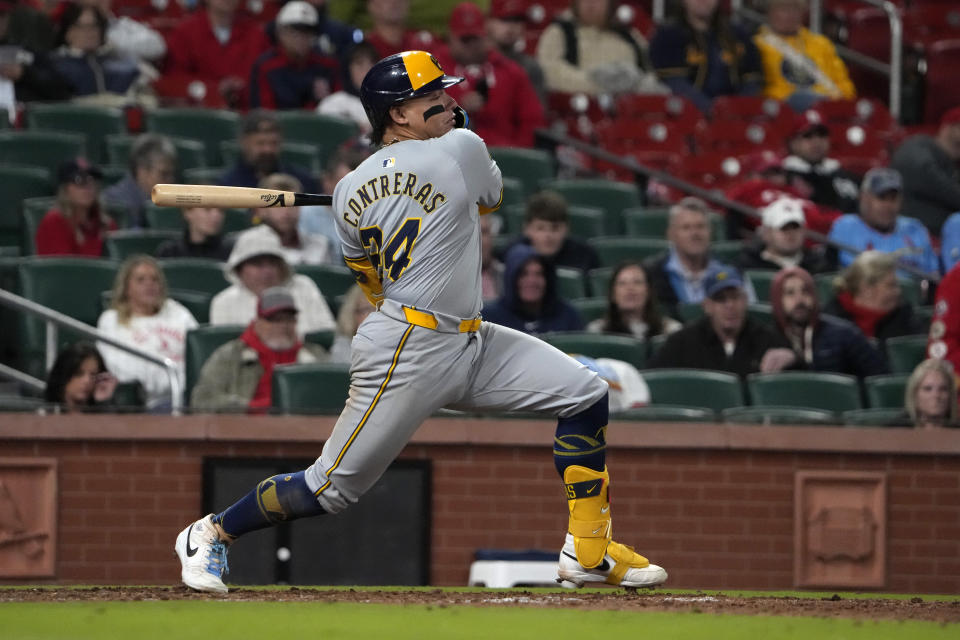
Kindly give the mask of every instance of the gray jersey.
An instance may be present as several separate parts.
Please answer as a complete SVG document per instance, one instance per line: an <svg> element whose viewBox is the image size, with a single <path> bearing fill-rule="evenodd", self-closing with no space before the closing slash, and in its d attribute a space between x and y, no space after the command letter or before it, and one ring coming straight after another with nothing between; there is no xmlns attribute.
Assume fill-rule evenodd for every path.
<svg viewBox="0 0 960 640"><path fill-rule="evenodd" d="M346 261L366 257L379 277L385 298L402 304L465 318L474 317L481 309L481 241L478 221L479 207L497 207L502 195L502 178L482 139L467 129L454 129L442 137L398 142L380 149L339 182L334 191L333 198L338 233Z"/></svg>

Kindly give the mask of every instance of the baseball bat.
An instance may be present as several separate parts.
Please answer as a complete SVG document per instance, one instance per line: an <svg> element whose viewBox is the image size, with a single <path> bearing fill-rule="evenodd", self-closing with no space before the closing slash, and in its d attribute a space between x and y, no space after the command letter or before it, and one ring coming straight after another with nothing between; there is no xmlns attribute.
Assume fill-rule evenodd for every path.
<svg viewBox="0 0 960 640"><path fill-rule="evenodd" d="M333 196L322 194L312 194L256 188L204 185L176 184L156 184L152 190L151 199L157 206L186 208L193 207L249 208L283 207L313 205L331 206Z"/></svg>

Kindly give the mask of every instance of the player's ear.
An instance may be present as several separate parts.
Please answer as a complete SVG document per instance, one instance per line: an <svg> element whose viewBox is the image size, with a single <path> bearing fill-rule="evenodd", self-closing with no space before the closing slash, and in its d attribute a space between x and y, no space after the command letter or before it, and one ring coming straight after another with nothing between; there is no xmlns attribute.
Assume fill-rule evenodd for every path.
<svg viewBox="0 0 960 640"><path fill-rule="evenodd" d="M388 117L392 119L394 123L401 125L409 124L409 119L405 105L401 103L402 104L396 105L391 107L388 113Z"/></svg>

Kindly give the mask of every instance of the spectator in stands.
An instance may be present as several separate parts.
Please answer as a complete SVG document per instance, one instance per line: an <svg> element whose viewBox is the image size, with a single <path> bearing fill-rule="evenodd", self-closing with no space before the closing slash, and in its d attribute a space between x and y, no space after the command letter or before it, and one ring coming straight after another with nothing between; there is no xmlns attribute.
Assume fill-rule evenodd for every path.
<svg viewBox="0 0 960 640"><path fill-rule="evenodd" d="M330 263L339 265L343 264L342 250L335 226L334 211L330 206L306 206L301 208L299 230L301 234L313 236L322 235L328 239ZM357 144L343 146L337 150L327 164L321 176L323 193L332 194L337 183L350 172L357 168L362 161L368 157L370 150L366 145Z"/></svg>
<svg viewBox="0 0 960 640"><path fill-rule="evenodd" d="M649 285L667 314L676 317L679 303L701 303L705 295L705 281L709 272L727 266L710 257L710 237L709 210L706 202L694 197L685 197L670 208L667 237L671 245L669 251L648 258L643 264L647 275ZM756 297L748 285L747 296L752 301Z"/></svg>
<svg viewBox="0 0 960 640"><path fill-rule="evenodd" d="M829 39L822 35L813 33L803 26L804 15L808 4L807 0L766 0L767 23L761 26L753 39L761 55L765 79L765 96L784 101L797 111L803 111L822 99L852 99L856 97L856 89L850 79L845 65L838 55Z"/></svg>
<svg viewBox="0 0 960 640"><path fill-rule="evenodd" d="M255 109L246 114L241 125L241 133L239 141L240 155L235 165L227 170L219 179L219 183L226 186L257 187L262 180L271 174L278 173L293 175L308 192L316 192L316 181L307 169L288 164L282 161L280 155L283 139L279 123L273 112L262 109Z"/></svg>
<svg viewBox="0 0 960 640"><path fill-rule="evenodd" d="M44 399L47 403L58 405L64 413L78 413L102 410L109 406L117 386L117 378L107 370L103 358L92 343L80 341L73 344L60 351L47 377Z"/></svg>
<svg viewBox="0 0 960 640"><path fill-rule="evenodd" d="M449 22L449 46L446 55L442 51L438 57L446 73L465 78L464 82L447 89L447 93L463 107L469 115L471 128L490 146L507 146L532 147L534 142L534 130L545 125L543 106L523 68L492 47L486 35L485 15L474 3L462 2L453 9Z"/></svg>
<svg viewBox="0 0 960 640"><path fill-rule="evenodd" d="M145 216L146 207L150 202L152 188L159 183L171 183L176 181L177 169L177 152L172 142L166 136L148 133L137 137L131 148L129 160L129 170L119 182L105 189L103 195L103 202L123 207L126 211L128 223L132 228L142 228L148 226Z"/></svg>
<svg viewBox="0 0 960 640"><path fill-rule="evenodd" d="M327 0L307 0L317 12L318 18L316 49L321 55L336 57L342 67L347 63L347 55L353 46L362 41L364 36L362 31L354 26L330 17ZM276 23L273 21L266 26L266 33L271 41L276 41Z"/></svg>
<svg viewBox="0 0 960 640"><path fill-rule="evenodd" d="M113 0L79 0L80 6L95 7L107 20L108 24L106 40L111 49L123 56L140 61L159 62L166 54L166 42L161 33L146 24L135 20L127 16L117 16L112 10Z"/></svg>
<svg viewBox="0 0 960 640"><path fill-rule="evenodd" d="M573 0L570 11L562 14L542 34L538 42L536 57L544 72L548 91L580 92L592 95L630 93L667 93L668 89L657 80L647 56L647 42L640 33L617 20L614 0Z"/></svg>
<svg viewBox="0 0 960 640"><path fill-rule="evenodd" d="M53 28L43 16L45 27L41 25L34 29L25 28L23 24L24 7L18 5L17 0L0 0L0 109L6 109L11 124L16 113L16 104L41 100L64 100L71 94L66 83L53 66L46 51L55 39ZM27 17L26 22L34 23L34 19Z"/></svg>
<svg viewBox="0 0 960 640"><path fill-rule="evenodd" d="M751 270L778 270L788 267L798 266L813 274L831 271L833 267L820 249L805 247L805 230L806 224L802 201L790 198L780 198L764 208L762 212L762 223L758 230L754 241L746 244L735 265L742 271Z"/></svg>
<svg viewBox="0 0 960 640"><path fill-rule="evenodd" d="M650 44L650 57L659 77L673 92L689 99L704 113L709 112L713 98L722 95L758 95L763 88L763 75L759 52L749 37L737 27L732 26L718 5L720 0L681 0L679 16L674 20L659 26Z"/></svg>
<svg viewBox="0 0 960 640"><path fill-rule="evenodd" d="M557 295L556 272L554 264L527 245L519 244L509 250L504 258L505 269L502 295L493 303L483 308L483 316L485 320L531 334L536 334L554 331L574 331L583 329L583 322L577 310Z"/></svg>
<svg viewBox="0 0 960 640"><path fill-rule="evenodd" d="M225 266L225 276L232 285L212 298L210 310L210 323L214 325L233 324L246 324L255 317L258 296L269 288L282 285L291 291L299 311L297 327L298 335L335 328L335 322L330 309L314 281L305 275L295 273L286 261L280 242L275 235L261 234L240 234Z"/></svg>
<svg viewBox="0 0 960 640"><path fill-rule="evenodd" d="M330 263L332 249L329 238L321 234L304 234L299 229L300 211L299 205L289 207L270 207L257 210L261 223L253 228L244 231L242 235L253 234L262 234L273 235L280 241L286 262L291 265L306 264L321 264ZM302 186L293 176L277 173L269 176L260 183L260 188L282 191L303 192Z"/></svg>
<svg viewBox="0 0 960 640"><path fill-rule="evenodd" d="M546 82L543 70L536 58L525 53L527 42L527 4L522 0L492 0L486 23L487 33L493 46L503 55L520 65L524 69L542 104L546 105L547 101Z"/></svg>
<svg viewBox="0 0 960 640"><path fill-rule="evenodd" d="M948 217L941 230L940 238L941 242L940 250L942 269L944 273L949 272L957 262L960 262L960 212L952 214Z"/></svg>
<svg viewBox="0 0 960 640"><path fill-rule="evenodd" d="M82 158L67 160L59 166L57 174L59 184L56 203L45 215L38 226L35 241L38 255L78 255L99 257L102 253L106 233L117 228L117 224L103 212L98 201L102 171Z"/></svg>
<svg viewBox="0 0 960 640"><path fill-rule="evenodd" d="M482 297L484 301L493 301L502 294L504 271L504 264L494 255L495 241L503 220L494 214L480 216L481 246L481 261Z"/></svg>
<svg viewBox="0 0 960 640"><path fill-rule="evenodd" d="M297 332L299 309L296 301L290 291L282 287L272 287L264 290L255 300L255 316L240 337L219 347L203 365L197 382L191 394L190 406L199 411L233 411L259 414L266 413L272 405L272 373L277 365L326 361L327 352L318 345L300 342Z"/></svg>
<svg viewBox="0 0 960 640"><path fill-rule="evenodd" d="M341 89L322 99L317 106L317 113L339 117L353 121L364 135L370 134L371 126L359 96L359 89L366 74L378 59L378 52L369 42L360 42L351 48L347 55L345 80L344 85Z"/></svg>
<svg viewBox="0 0 960 640"><path fill-rule="evenodd" d="M226 261L231 253L233 242L223 236L224 211L216 207L189 207L182 210L185 226L181 239L164 241L158 248L155 255L160 258L199 258Z"/></svg>
<svg viewBox="0 0 960 640"><path fill-rule="evenodd" d="M957 164L960 160L960 105L943 114L936 136L920 134L910 137L899 146L892 156L891 166L902 174L904 181L904 210L924 224L931 233L938 234L942 225L949 215L960 210L960 171Z"/></svg>
<svg viewBox="0 0 960 640"><path fill-rule="evenodd" d="M371 29L366 33L366 40L372 44L377 50L380 58L404 51L411 50L432 50L435 38L429 31L412 29L407 28L410 5L410 0L366 0L366 8L372 23Z"/></svg>
<svg viewBox="0 0 960 640"><path fill-rule="evenodd" d="M292 0L283 6L276 18L276 45L260 56L253 65L250 78L250 106L254 108L283 109L315 108L318 102L333 93L339 85L339 65L336 58L323 55L315 48L319 18L315 8L304 0Z"/></svg>
<svg viewBox="0 0 960 640"><path fill-rule="evenodd" d="M50 4L37 3L21 0L3 0L0 4L0 11L8 15L10 39L6 44L18 45L35 52L49 52L55 45L56 34L54 25L50 18L43 9Z"/></svg>
<svg viewBox="0 0 960 640"><path fill-rule="evenodd" d="M901 290L897 275L895 255L874 250L868 250L860 254L838 277L835 283L835 296L825 308L825 312L854 323L869 338L875 338L882 343L888 338L923 333L923 327L909 304L901 301Z"/></svg>
<svg viewBox="0 0 960 640"><path fill-rule="evenodd" d="M960 267L955 265L947 273L937 287L934 305L934 313L929 330L927 353L928 358L943 359L952 364L955 371L960 371Z"/></svg>
<svg viewBox="0 0 960 640"><path fill-rule="evenodd" d="M743 280L736 270L721 265L710 269L705 281L703 304L705 316L671 335L648 363L648 368L694 368L727 371L743 376L756 372L771 373L795 366L797 359L785 338L771 328L747 316L748 302Z"/></svg>
<svg viewBox="0 0 960 640"><path fill-rule="evenodd" d="M886 252L898 252L901 261L933 274L939 274L939 260L932 246L929 232L918 219L901 215L903 204L903 184L899 171L887 168L874 168L867 172L861 188L859 214L846 214L835 221L828 236L832 240L860 250L869 249ZM850 265L856 256L846 251L840 251L839 262L841 266Z"/></svg>
<svg viewBox="0 0 960 640"><path fill-rule="evenodd" d="M796 116L796 122L786 142L790 153L783 161L782 165L788 177L789 183L808 199L820 206L846 213L856 212L858 206L859 180L855 175L844 169L836 159L829 157L830 147L830 132L817 111L809 110Z"/></svg>
<svg viewBox="0 0 960 640"><path fill-rule="evenodd" d="M851 324L820 313L815 284L811 275L800 267L788 267L779 272L771 285L771 303L778 330L790 343L795 353L808 369L815 371L845 373L860 377L888 373L884 356L866 340L862 332Z"/></svg>
<svg viewBox="0 0 960 640"><path fill-rule="evenodd" d="M138 255L127 259L118 271L112 291L111 307L100 315L97 325L98 330L122 342L161 358L167 358L177 366L180 386L184 383L184 365L186 332L198 326L195 318L182 304L168 297L166 281L158 263L150 256ZM109 345L100 344L99 348L108 367L121 382L139 381L145 390L147 409L153 412L165 412L171 410L170 381L165 368Z"/></svg>
<svg viewBox="0 0 960 640"><path fill-rule="evenodd" d="M661 313L657 299L651 293L651 289L645 269L640 262L626 261L617 266L612 273L607 294L607 309L604 317L589 322L585 330L594 333L604 333L629 335L642 340L648 340L659 335L668 335L682 329L681 323Z"/></svg>
<svg viewBox="0 0 960 640"><path fill-rule="evenodd" d="M525 244L530 246L540 255L552 261L555 266L576 268L585 272L602 265L595 250L584 242L570 235L569 216L566 199L555 191L542 191L531 196L527 201L524 221L523 236L514 244Z"/></svg>
<svg viewBox="0 0 960 640"><path fill-rule="evenodd" d="M218 94L227 107L239 107L245 104L248 90L247 81L254 62L269 46L269 42L260 24L238 11L239 0L205 0L203 8L185 17L168 36L168 55L163 81L167 86L180 88L176 93L187 95L190 85L199 86L201 95Z"/></svg>
<svg viewBox="0 0 960 640"><path fill-rule="evenodd" d="M908 379L905 392L905 407L913 425L918 428L956 427L958 422L958 403L955 371L949 362L937 359L928 359L919 364Z"/></svg>
<svg viewBox="0 0 960 640"><path fill-rule="evenodd" d="M57 48L52 55L52 63L69 87L71 95L76 98L83 97L84 101L113 106L146 99L143 95L150 80L142 71L135 59L112 52L106 45L107 19L98 9L70 3L66 5L58 20Z"/></svg>
<svg viewBox="0 0 960 640"><path fill-rule="evenodd" d="M375 310L359 286L353 285L345 295L337 315L337 323L335 336L330 351L330 360L334 362L351 363L352 340L364 319Z"/></svg>

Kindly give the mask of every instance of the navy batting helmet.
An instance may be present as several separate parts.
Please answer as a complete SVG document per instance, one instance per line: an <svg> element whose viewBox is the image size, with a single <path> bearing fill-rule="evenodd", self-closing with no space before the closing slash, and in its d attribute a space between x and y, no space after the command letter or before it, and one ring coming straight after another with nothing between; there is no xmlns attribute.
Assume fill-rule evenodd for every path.
<svg viewBox="0 0 960 640"><path fill-rule="evenodd" d="M463 77L449 76L445 75L436 58L426 51L407 51L386 57L375 63L363 80L360 90L361 101L373 129L371 138L374 143L379 143L385 128L390 108L406 100L455 85L463 81Z"/></svg>

